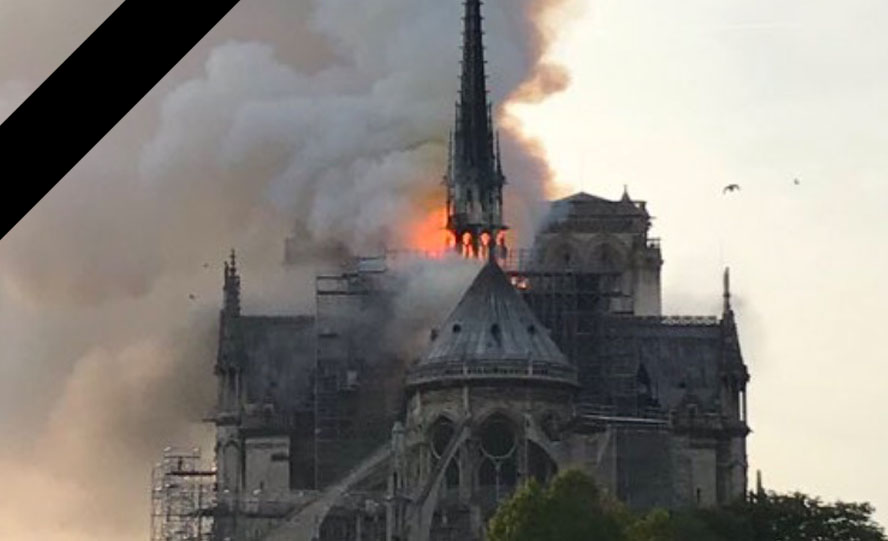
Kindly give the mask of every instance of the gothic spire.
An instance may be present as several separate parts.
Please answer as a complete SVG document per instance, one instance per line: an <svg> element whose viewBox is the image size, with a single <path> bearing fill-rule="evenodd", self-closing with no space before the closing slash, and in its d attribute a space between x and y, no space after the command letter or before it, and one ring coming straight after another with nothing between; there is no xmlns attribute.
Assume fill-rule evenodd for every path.
<svg viewBox="0 0 888 541"><path fill-rule="evenodd" d="M501 252L505 250L503 232L508 229L503 220L502 189L505 181L497 147L492 110L487 91L481 7L482 0L465 0L461 86L457 103L452 155L447 182L448 229L451 233L456 250L477 258L486 252L492 259L495 248ZM501 242L501 249L497 248L497 242Z"/></svg>
<svg viewBox="0 0 888 541"><path fill-rule="evenodd" d="M486 82L481 6L481 0L466 0L465 4L462 69L457 131L457 150L463 166L469 170L475 170L480 176L493 171L492 150L490 146L491 136L490 130L491 122Z"/></svg>
<svg viewBox="0 0 888 541"><path fill-rule="evenodd" d="M502 163L502 153L500 141L500 136L498 130L496 133L496 164L497 174L500 178L504 178Z"/></svg>
<svg viewBox="0 0 888 541"><path fill-rule="evenodd" d="M223 311L225 315L236 316L240 316L240 278L237 271L236 254L232 248L229 261L226 261L224 265L224 283L223 287L224 299Z"/></svg>
<svg viewBox="0 0 888 541"><path fill-rule="evenodd" d="M224 261L223 306L220 313L219 340L219 349L217 353L217 363L216 372L226 378L231 376L230 370L237 369L240 351L237 321L240 315L240 279L237 268L236 253L232 249L229 261ZM219 403L231 405L235 399L229 393L230 389L227 384L219 390L223 393L219 398Z"/></svg>
<svg viewBox="0 0 888 541"><path fill-rule="evenodd" d="M730 276L730 270L727 266L724 271L723 280L723 314L726 318L733 313L731 305Z"/></svg>
<svg viewBox="0 0 888 541"><path fill-rule="evenodd" d="M445 181L451 177L453 173L453 156L454 138L454 134L452 130L449 135L448 143L447 166L447 173L445 177Z"/></svg>

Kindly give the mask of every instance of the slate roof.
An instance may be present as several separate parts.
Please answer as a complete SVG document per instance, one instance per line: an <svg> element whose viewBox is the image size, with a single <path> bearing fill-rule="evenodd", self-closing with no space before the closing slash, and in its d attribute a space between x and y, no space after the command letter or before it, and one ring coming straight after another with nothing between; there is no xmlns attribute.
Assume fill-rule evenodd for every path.
<svg viewBox="0 0 888 541"><path fill-rule="evenodd" d="M489 262L482 269L457 306L439 330L433 332L433 339L425 354L408 374L408 385L455 381L500 379L538 380L571 385L576 385L576 371L517 292L496 262Z"/></svg>
<svg viewBox="0 0 888 541"><path fill-rule="evenodd" d="M644 203L631 200L627 193L618 201L609 200L583 192L581 192L562 199L553 201L546 219L544 230L549 232L562 231L582 232L641 233L646 232L650 224L650 216Z"/></svg>
<svg viewBox="0 0 888 541"><path fill-rule="evenodd" d="M729 344L736 338L736 328L722 320L714 318L679 318L616 316L601 319L601 332L596 336L595 352L578 361L579 376L584 388L580 396L591 394L600 399L604 393L621 414L630 414L635 407L635 388L639 383L638 374L643 373L652 386L656 400L665 411L679 410L688 402L697 403L704 412L720 410L719 400L722 378L729 373L735 373L742 379L747 372L741 360L733 351Z"/></svg>
<svg viewBox="0 0 888 541"><path fill-rule="evenodd" d="M580 217L584 216L608 214L643 216L648 215L644 208L631 200L626 193L619 201L613 201L583 192L579 192L565 198L551 202L553 206L566 209L567 215Z"/></svg>

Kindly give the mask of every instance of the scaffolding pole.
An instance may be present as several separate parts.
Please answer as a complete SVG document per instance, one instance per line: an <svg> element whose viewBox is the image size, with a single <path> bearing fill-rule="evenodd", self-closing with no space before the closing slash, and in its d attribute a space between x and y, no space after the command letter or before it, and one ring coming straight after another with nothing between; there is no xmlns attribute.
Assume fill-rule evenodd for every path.
<svg viewBox="0 0 888 541"><path fill-rule="evenodd" d="M152 490L151 541L212 541L212 522L216 504L215 481L216 473L214 469L204 467L199 450L184 451L166 448L161 463L156 464L152 472Z"/></svg>

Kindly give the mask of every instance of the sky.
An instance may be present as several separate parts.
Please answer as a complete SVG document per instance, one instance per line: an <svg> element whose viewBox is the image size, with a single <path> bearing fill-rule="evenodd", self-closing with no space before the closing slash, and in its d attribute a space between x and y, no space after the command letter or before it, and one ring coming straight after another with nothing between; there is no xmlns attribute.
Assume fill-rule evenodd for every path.
<svg viewBox="0 0 888 541"><path fill-rule="evenodd" d="M311 299L292 281L309 279L311 268L284 273L275 265L295 215L313 258L321 246L373 244L391 225L385 217L410 211L430 193L410 182L440 174L456 75L455 7L426 1L374 0L357 9L347 0L327 0L319 12L311 1L245 0L0 243L0 425L7 436L0 451L0 469L16 497L0 502L0 538L61 540L143 538L149 462L168 443L206 443L207 433L194 427L213 391L195 384L209 368L220 278L216 262L234 245L244 254L245 308L272 312L304 309ZM769 2L762 0L571 0L537 18L545 47L524 43L532 36L514 2L489 1L491 91L500 104L512 95L500 118L512 127L505 165L513 183L513 221L531 211L517 204L534 194L534 179L553 176L552 196L581 190L616 200L625 188L656 216L652 234L663 239L663 310L673 314L717 314L721 303L721 270L729 265L743 352L749 368L750 478L760 469L767 488L803 491L830 499L873 502L881 523L888 524L888 424L882 397L887 375L879 340L882 308L888 303L885 218L888 121L888 37L878 25L888 14L888 4L875 0ZM117 0L0 0L0 48L21 53L0 55L0 118L4 117L115 8ZM540 53L570 77L539 78ZM558 82L536 97L516 91L542 79ZM131 511L110 518L108 501L127 503ZM317 141L313 127L322 126L331 139ZM362 188L369 185L385 187L377 198ZM737 183L741 191L723 194L724 185Z"/></svg>
<svg viewBox="0 0 888 541"><path fill-rule="evenodd" d="M625 185L632 197L647 200L655 220L652 234L663 239L664 312L682 314L716 313L722 268L729 265L743 351L749 368L750 478L760 468L766 487L781 490L797 489L828 498L872 501L882 524L888 523L888 465L888 411L883 400L888 374L881 338L882 313L888 300L885 202L888 198L888 101L888 37L878 25L888 17L888 3L868 0L828 1L589 0L558 28L558 37L549 55L566 66L571 76L570 88L541 104L515 108L527 131L541 141L564 194L579 189L611 198L620 196ZM742 189L724 196L722 187L736 182Z"/></svg>

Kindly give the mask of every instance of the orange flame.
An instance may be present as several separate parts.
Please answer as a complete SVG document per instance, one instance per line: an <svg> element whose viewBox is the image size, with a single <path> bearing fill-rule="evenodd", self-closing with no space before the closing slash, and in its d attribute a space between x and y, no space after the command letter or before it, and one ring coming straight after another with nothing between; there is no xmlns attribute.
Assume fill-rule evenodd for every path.
<svg viewBox="0 0 888 541"><path fill-rule="evenodd" d="M443 254L449 247L453 246L454 240L451 234L446 230L446 212L444 208L437 208L429 212L417 222L408 226L408 249L425 253L431 256Z"/></svg>
<svg viewBox="0 0 888 541"><path fill-rule="evenodd" d="M500 231L495 238L488 233L482 233L478 240L480 253L473 253L473 239L471 233L467 232L458 240L446 227L447 221L446 209L438 207L427 211L418 217L403 230L404 249L419 254L426 258L441 259L450 253L461 253L463 257L470 258L478 257L486 258L489 250L493 246L501 246L505 244L506 232Z"/></svg>

